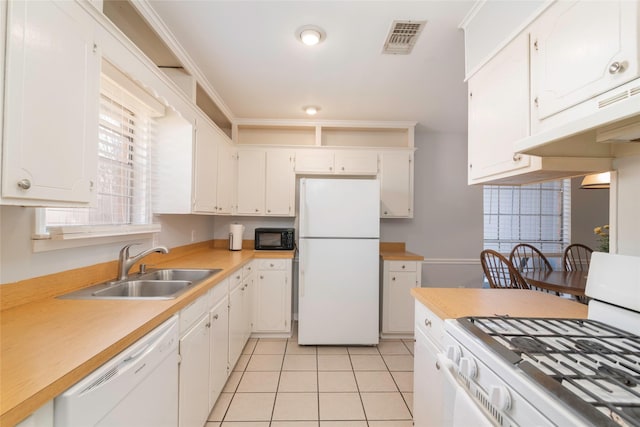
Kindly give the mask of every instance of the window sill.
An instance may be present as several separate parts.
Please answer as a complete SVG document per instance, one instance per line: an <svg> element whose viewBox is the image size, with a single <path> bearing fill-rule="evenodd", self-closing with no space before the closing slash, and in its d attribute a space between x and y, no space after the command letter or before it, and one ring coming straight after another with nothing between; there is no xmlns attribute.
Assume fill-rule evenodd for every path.
<svg viewBox="0 0 640 427"><path fill-rule="evenodd" d="M152 237L152 235L161 231L161 224L149 224L147 225L132 225L122 226L70 228L66 227L46 236L35 235L32 239L33 252L43 252L64 249L106 244L134 240L143 237Z"/></svg>

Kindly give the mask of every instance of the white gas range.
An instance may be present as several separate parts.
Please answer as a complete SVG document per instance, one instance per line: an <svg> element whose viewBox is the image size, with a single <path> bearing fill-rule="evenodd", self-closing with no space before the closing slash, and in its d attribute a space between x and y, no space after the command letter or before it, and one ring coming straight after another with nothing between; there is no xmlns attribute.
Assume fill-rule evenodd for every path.
<svg viewBox="0 0 640 427"><path fill-rule="evenodd" d="M506 317L471 317L445 321L444 353L439 356L439 363L449 381L448 396L456 396L447 407L447 424L461 426L471 425L528 426L640 426L640 257L594 253L588 275L586 293L590 298L588 319L541 319Z"/></svg>

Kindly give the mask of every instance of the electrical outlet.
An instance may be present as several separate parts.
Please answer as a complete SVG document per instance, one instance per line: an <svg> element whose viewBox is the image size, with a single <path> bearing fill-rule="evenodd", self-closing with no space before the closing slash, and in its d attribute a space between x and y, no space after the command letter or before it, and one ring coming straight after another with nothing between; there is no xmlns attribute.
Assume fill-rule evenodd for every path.
<svg viewBox="0 0 640 427"><path fill-rule="evenodd" d="M195 230L191 230L191 242L195 242L196 236L196 232Z"/></svg>

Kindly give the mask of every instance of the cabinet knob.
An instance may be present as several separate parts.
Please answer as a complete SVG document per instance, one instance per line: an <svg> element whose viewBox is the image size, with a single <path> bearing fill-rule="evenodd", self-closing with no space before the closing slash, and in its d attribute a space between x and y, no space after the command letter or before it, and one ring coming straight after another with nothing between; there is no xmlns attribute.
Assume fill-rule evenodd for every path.
<svg viewBox="0 0 640 427"><path fill-rule="evenodd" d="M404 265L402 265L402 269L405 269L407 267Z"/></svg>
<svg viewBox="0 0 640 427"><path fill-rule="evenodd" d="M258 277L261 279L261 281L264 277L262 275Z"/></svg>
<svg viewBox="0 0 640 427"><path fill-rule="evenodd" d="M534 104L536 108L537 107L539 106L539 100L537 96L534 100Z"/></svg>
<svg viewBox="0 0 640 427"><path fill-rule="evenodd" d="M274 265L273 263L272 263L270 263L270 267L272 267L273 269Z"/></svg>
<svg viewBox="0 0 640 427"><path fill-rule="evenodd" d="M258 210L256 207L255 212L259 212L259 208Z"/></svg>
<svg viewBox="0 0 640 427"><path fill-rule="evenodd" d="M623 62L615 61L609 67L609 73L612 74L620 73L624 71L625 67Z"/></svg>
<svg viewBox="0 0 640 427"><path fill-rule="evenodd" d="M341 169L343 172L345 169L344 165Z"/></svg>
<svg viewBox="0 0 640 427"><path fill-rule="evenodd" d="M271 213L271 210L269 209L266 211L269 213Z"/></svg>
<svg viewBox="0 0 640 427"><path fill-rule="evenodd" d="M473 165L471 164L469 164L469 169L472 169Z"/></svg>
<svg viewBox="0 0 640 427"><path fill-rule="evenodd" d="M331 171L334 169L331 167L329 167L329 170Z"/></svg>
<svg viewBox="0 0 640 427"><path fill-rule="evenodd" d="M30 189L31 185L31 183L29 179L23 179L19 181L18 182L17 184L20 189L26 190Z"/></svg>
<svg viewBox="0 0 640 427"><path fill-rule="evenodd" d="M216 320L220 317L218 316L220 315L216 314L213 316L213 320Z"/></svg>
<svg viewBox="0 0 640 427"><path fill-rule="evenodd" d="M392 279L390 280L395 281L396 279L396 277L392 277Z"/></svg>
<svg viewBox="0 0 640 427"><path fill-rule="evenodd" d="M431 327L432 323L428 318L425 318L424 323L426 327Z"/></svg>
<svg viewBox="0 0 640 427"><path fill-rule="evenodd" d="M384 215L387 215L388 213L388 211L384 211Z"/></svg>
<svg viewBox="0 0 640 427"><path fill-rule="evenodd" d="M522 155L520 154L514 154L512 158L512 159L514 162L518 162L522 159Z"/></svg>
<svg viewBox="0 0 640 427"><path fill-rule="evenodd" d="M208 328L212 327L211 326L211 322L208 322L205 326Z"/></svg>

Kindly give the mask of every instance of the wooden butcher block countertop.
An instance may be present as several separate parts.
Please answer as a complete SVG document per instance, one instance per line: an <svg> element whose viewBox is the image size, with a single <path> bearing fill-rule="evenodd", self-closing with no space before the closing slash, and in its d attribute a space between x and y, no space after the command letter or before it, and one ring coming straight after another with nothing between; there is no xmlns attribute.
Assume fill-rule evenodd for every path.
<svg viewBox="0 0 640 427"><path fill-rule="evenodd" d="M514 317L544 317L587 318L587 305L539 291L514 289L476 289L454 288L412 288L411 294L441 319L447 319L471 316L487 316L508 315Z"/></svg>
<svg viewBox="0 0 640 427"><path fill-rule="evenodd" d="M380 256L383 261L421 261L425 258L421 255L406 251L404 243L400 242L380 242Z"/></svg>
<svg viewBox="0 0 640 427"><path fill-rule="evenodd" d="M232 252L209 244L181 253L179 248L170 260L161 262L163 254L147 258L155 262L153 268L221 268L221 272L174 300L86 300L56 299L55 296L115 277L116 273L115 262L48 276L0 286L3 308L0 314L0 426L12 426L23 419L139 339L227 277L234 271L254 258L293 258L293 251L255 251L250 248ZM85 284L67 285L67 281L83 277L83 270L91 271L84 276ZM111 277L101 278L101 270L107 270ZM90 283L88 277L101 279ZM38 292L41 298L34 297L33 292ZM52 290L54 281L58 290Z"/></svg>

